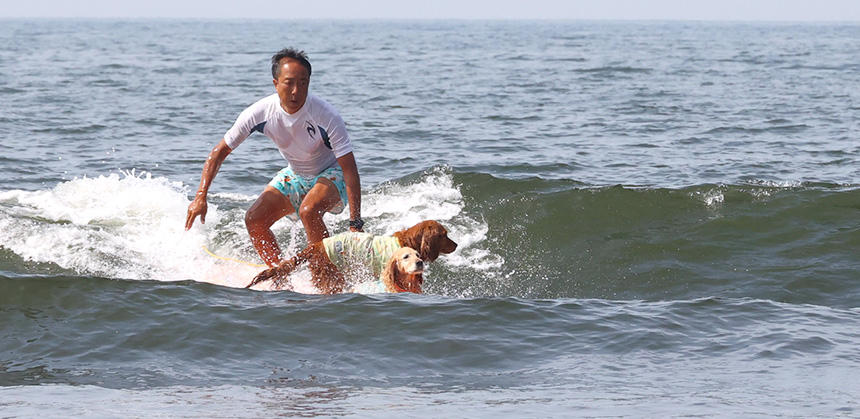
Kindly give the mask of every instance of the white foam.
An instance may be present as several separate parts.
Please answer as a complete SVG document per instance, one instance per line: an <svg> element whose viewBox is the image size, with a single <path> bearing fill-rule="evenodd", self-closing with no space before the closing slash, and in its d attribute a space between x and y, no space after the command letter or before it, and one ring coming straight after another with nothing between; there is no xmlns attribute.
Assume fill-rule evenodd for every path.
<svg viewBox="0 0 860 419"><path fill-rule="evenodd" d="M724 203L725 197L723 191L719 188L715 188L704 192L698 191L693 192L690 196L698 199L705 203L706 207L714 208L719 206Z"/></svg>
<svg viewBox="0 0 860 419"><path fill-rule="evenodd" d="M14 206L4 208L4 213L0 215L0 238L5 246L26 260L52 263L81 274L117 278L166 280L201 279L200 274L209 268L208 256L201 255L201 248L209 240L203 228L197 227L186 233L184 229L184 216L189 202L185 188L181 184L162 178L154 178L148 173L136 173L132 171L93 178L84 177L61 183L47 191L11 191L0 193L0 202L12 202ZM217 205L210 205L207 221L211 225L220 223Z"/></svg>
<svg viewBox="0 0 860 419"><path fill-rule="evenodd" d="M754 180L747 183L755 186L760 186L774 188L780 188L787 189L798 188L803 187L803 182L799 180L783 180L779 181L769 180Z"/></svg>
<svg viewBox="0 0 860 419"><path fill-rule="evenodd" d="M258 197L254 195L247 195L235 193L223 192L217 193L210 193L209 196L211 198L237 202L244 202L251 203Z"/></svg>
<svg viewBox="0 0 860 419"><path fill-rule="evenodd" d="M461 193L453 184L453 177L443 170L432 171L418 183L408 185L386 184L382 185L374 191L364 195L362 199L362 210L363 218L374 218L374 223L368 226L376 234L390 234L396 231L406 228L424 220L433 219L441 222L453 219L461 214L464 206Z"/></svg>
<svg viewBox="0 0 860 419"><path fill-rule="evenodd" d="M189 279L242 288L262 268L212 257L203 250L204 245L219 256L257 264L262 263L249 243L243 220L246 205L222 210L214 202L252 202L257 196L228 193L211 194L205 225L197 221L189 231L184 231L189 189L185 185L145 173L130 171L91 178L86 177L60 183L50 190L34 191L15 190L0 192L0 244L28 261L52 263L78 274L114 278L168 281ZM475 220L463 214L463 200L450 172L442 169L427 173L414 183L407 185L385 184L363 193L362 213L367 223L366 231L375 234L390 234L426 219L438 220L448 227L451 237L460 244L457 251L436 261L453 267L464 266L484 270L499 267L503 260L489 249L483 248L488 228L484 220ZM284 218L274 225L273 229L286 256L295 255L306 243L301 223ZM298 271L291 282L293 290L306 293L314 292L308 271ZM326 214L326 224L336 231L346 224L348 210L338 215ZM272 289L271 283L258 285L258 289Z"/></svg>

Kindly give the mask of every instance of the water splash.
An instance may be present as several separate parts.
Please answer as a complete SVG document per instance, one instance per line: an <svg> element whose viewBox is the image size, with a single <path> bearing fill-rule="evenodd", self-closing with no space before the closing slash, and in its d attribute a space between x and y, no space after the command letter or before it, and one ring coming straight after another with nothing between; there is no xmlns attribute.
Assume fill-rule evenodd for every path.
<svg viewBox="0 0 860 419"><path fill-rule="evenodd" d="M171 281L188 279L234 287L244 287L261 268L248 265L261 263L249 242L243 223L245 209L257 196L232 193L212 194L205 225L197 221L189 231L183 230L188 203L188 186L149 174L132 170L90 178L85 177L59 183L53 189L34 191L13 190L0 193L0 240L3 246L27 261L51 264L80 275L139 280ZM423 173L411 182L389 182L364 193L363 213L368 225L366 231L375 234L390 234L426 219L434 219L444 223L459 246L458 251L434 263L488 269L501 264L501 258L478 246L486 237L488 228L485 222L464 216L462 196L449 168L437 168ZM284 218L272 226L286 257L292 256L307 244L301 223ZM314 293L308 271L296 272L290 284L294 291ZM345 228L348 215L346 211L338 215L328 214L324 218L332 231L339 231ZM209 256L204 248L222 257L249 262L243 263ZM272 284L261 284L257 289L272 290Z"/></svg>

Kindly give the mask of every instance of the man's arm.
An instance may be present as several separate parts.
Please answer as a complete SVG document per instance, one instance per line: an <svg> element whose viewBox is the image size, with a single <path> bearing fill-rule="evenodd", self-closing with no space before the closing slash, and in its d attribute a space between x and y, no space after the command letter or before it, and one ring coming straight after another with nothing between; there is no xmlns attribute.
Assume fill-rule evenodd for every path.
<svg viewBox="0 0 860 419"><path fill-rule="evenodd" d="M191 228L196 217L200 216L201 223L205 223L205 216L208 208L207 199L208 190L218 171L222 163L232 150L226 143L223 138L211 151L203 167L200 184L195 196L189 206L187 216L185 228L187 231Z"/></svg>
<svg viewBox="0 0 860 419"><path fill-rule="evenodd" d="M355 159L354 154L351 152L337 159L340 166L343 171L350 213L350 220L357 220L361 218L361 192L360 179ZM363 230L350 227L350 231L361 231Z"/></svg>

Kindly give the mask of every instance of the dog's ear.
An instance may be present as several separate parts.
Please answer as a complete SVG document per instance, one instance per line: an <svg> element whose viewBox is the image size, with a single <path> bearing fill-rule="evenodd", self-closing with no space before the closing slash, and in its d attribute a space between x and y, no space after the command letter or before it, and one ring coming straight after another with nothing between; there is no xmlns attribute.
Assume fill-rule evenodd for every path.
<svg viewBox="0 0 860 419"><path fill-rule="evenodd" d="M441 240L444 234L444 233L440 226L433 225L427 228L422 236L420 247L420 255L422 259L428 262L432 262L438 258L440 252Z"/></svg>
<svg viewBox="0 0 860 419"><path fill-rule="evenodd" d="M396 232L392 235L396 237L400 240L400 246L409 247L420 251L423 238L427 235L435 222L431 220L425 220L406 229L401 231Z"/></svg>
<svg viewBox="0 0 860 419"><path fill-rule="evenodd" d="M397 260L392 256L387 262L381 274L381 276L383 283L387 287L394 284L394 280L396 275L397 265Z"/></svg>

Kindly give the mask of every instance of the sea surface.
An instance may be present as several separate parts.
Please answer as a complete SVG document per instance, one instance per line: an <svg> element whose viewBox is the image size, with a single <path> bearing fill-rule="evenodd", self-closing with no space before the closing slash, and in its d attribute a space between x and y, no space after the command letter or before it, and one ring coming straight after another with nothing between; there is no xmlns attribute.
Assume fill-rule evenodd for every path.
<svg viewBox="0 0 860 419"><path fill-rule="evenodd" d="M488 21L24 20L0 20L0 417L250 417L285 416L434 417L860 417L860 82L860 24ZM246 106L273 92L269 59L286 45L306 50L314 67L310 91L336 106L347 123L361 174L365 231L386 235L428 218L443 222L460 247L429 266L423 295L318 295L303 270L287 289L243 289L260 264L244 229L244 212L284 162L269 139L257 133L229 156L213 184L207 221L184 232L185 215L207 154ZM286 219L273 226L287 257L307 245L301 225ZM347 212L325 217L333 232L346 230Z"/></svg>

